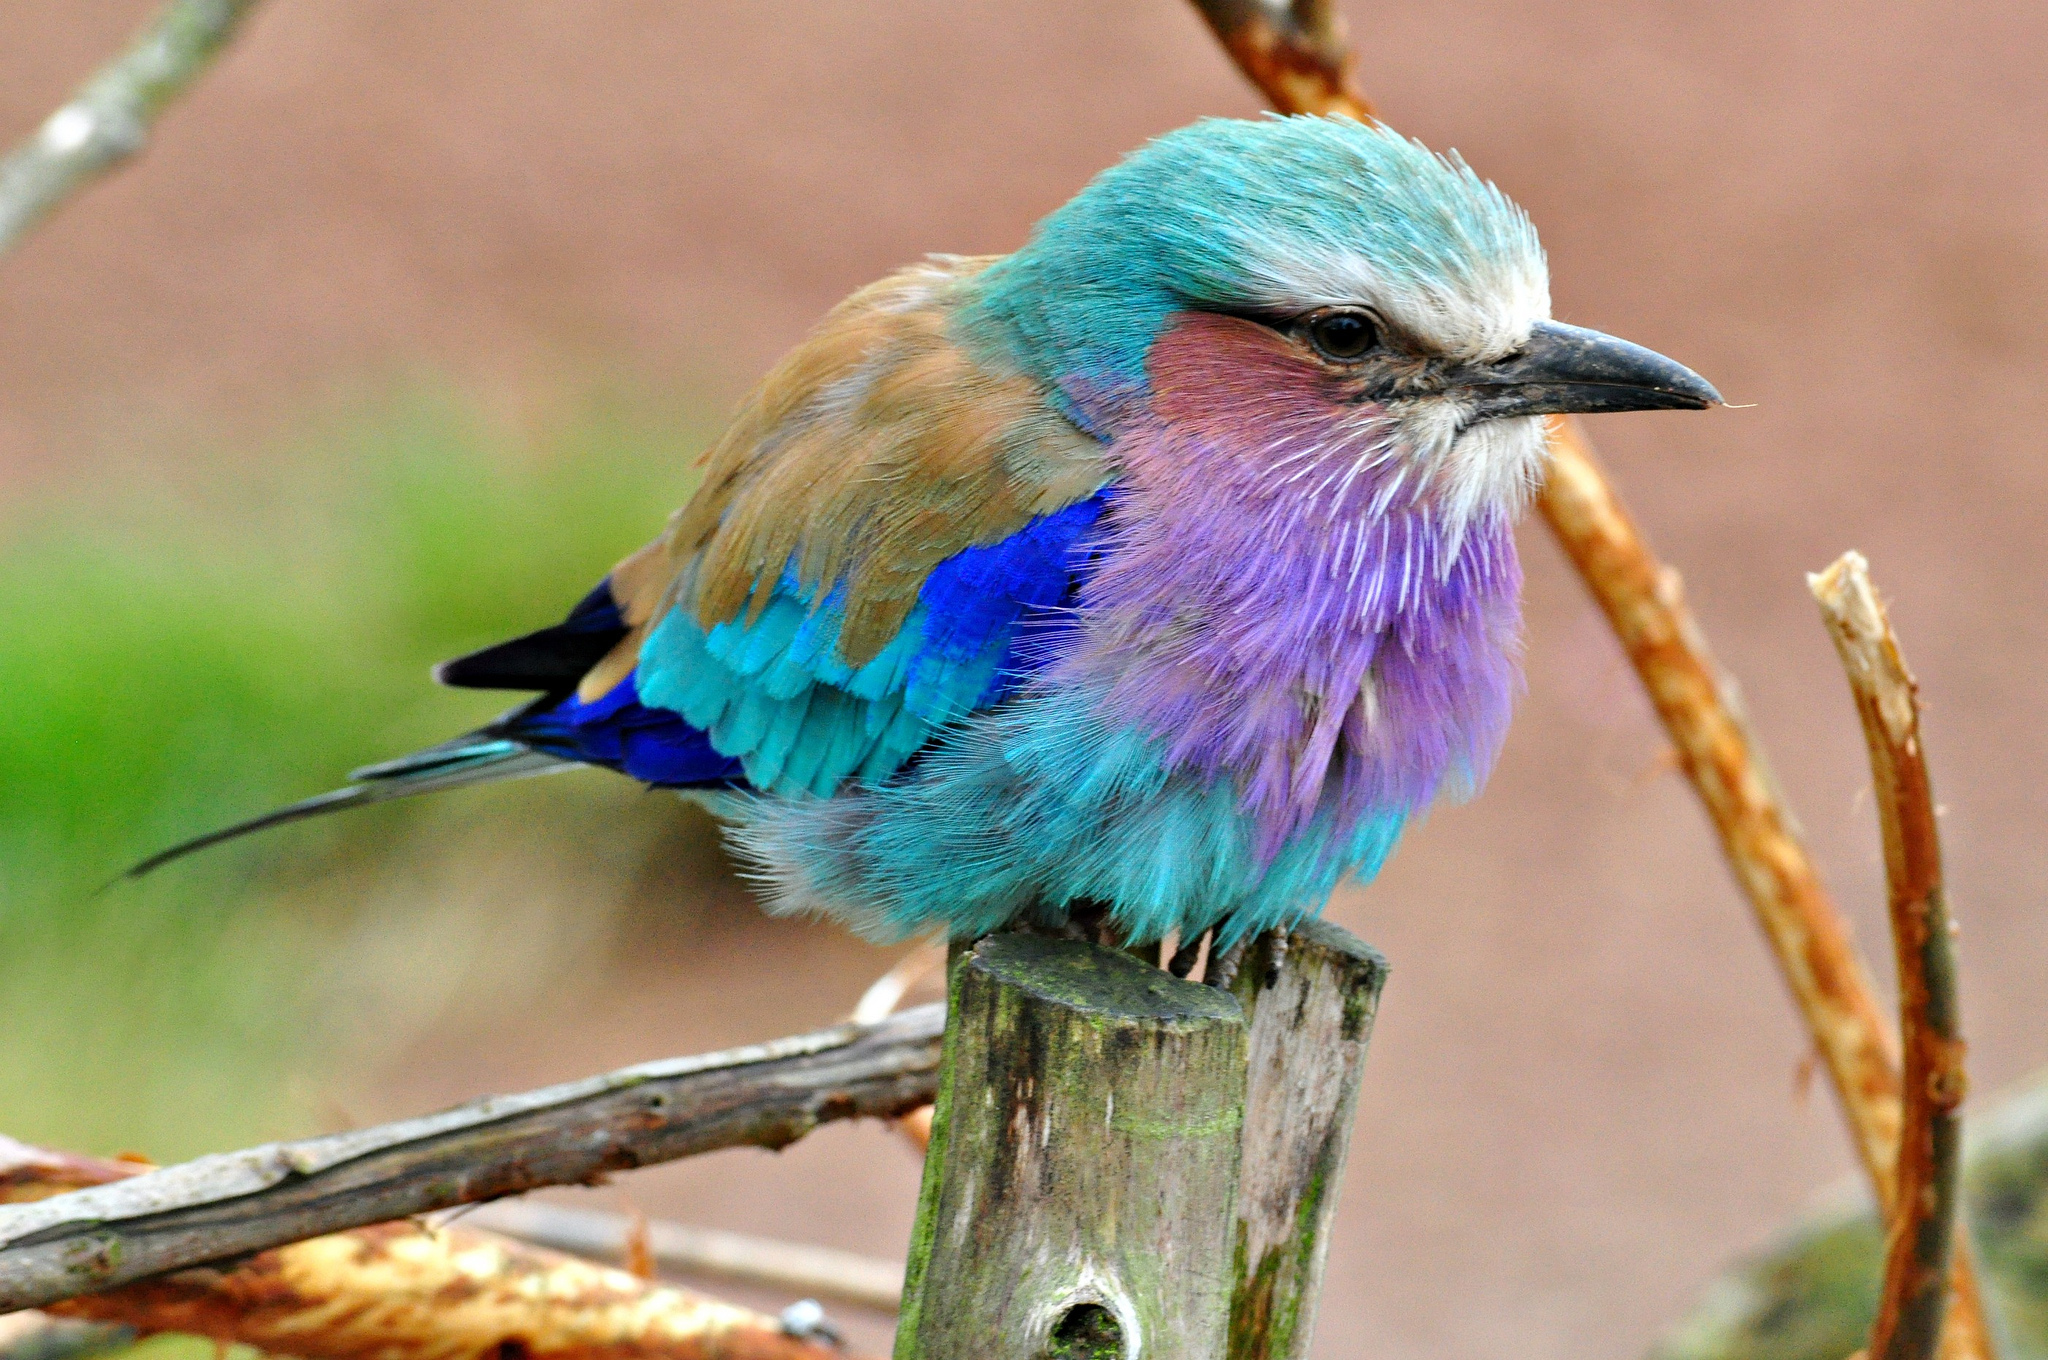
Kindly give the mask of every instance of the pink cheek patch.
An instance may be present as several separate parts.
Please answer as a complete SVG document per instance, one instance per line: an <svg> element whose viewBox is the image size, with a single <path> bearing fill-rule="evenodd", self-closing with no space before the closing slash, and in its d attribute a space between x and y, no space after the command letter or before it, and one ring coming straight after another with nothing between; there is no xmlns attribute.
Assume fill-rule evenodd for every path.
<svg viewBox="0 0 2048 1360"><path fill-rule="evenodd" d="M1191 433L1223 439L1241 438L1248 428L1269 427L1275 422L1327 419L1349 406L1345 391L1320 366L1274 330L1245 319L1191 311L1180 314L1163 329L1146 359L1154 415Z"/></svg>

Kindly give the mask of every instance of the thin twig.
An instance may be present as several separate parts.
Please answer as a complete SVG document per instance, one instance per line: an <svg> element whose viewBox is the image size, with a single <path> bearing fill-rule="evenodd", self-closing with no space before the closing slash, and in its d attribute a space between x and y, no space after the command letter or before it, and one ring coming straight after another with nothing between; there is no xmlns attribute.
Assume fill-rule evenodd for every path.
<svg viewBox="0 0 2048 1360"><path fill-rule="evenodd" d="M850 1018L857 1023L875 1023L893 1012L919 983L935 972L942 972L949 956L949 947L944 939L925 941L902 958L863 992ZM893 1126L922 1156L928 1148L933 1115L932 1105L924 1105L906 1112L893 1121Z"/></svg>
<svg viewBox="0 0 2048 1360"><path fill-rule="evenodd" d="M850 1025L709 1056L658 1062L522 1095L489 1098L444 1113L365 1130L223 1154L31 1204L0 1206L0 1311L30 1307L316 1236L552 1185L590 1183L615 1171L738 1145L785 1146L825 1121L865 1116L893 1117L934 1098L944 1009L932 1004L901 1013L873 1026Z"/></svg>
<svg viewBox="0 0 2048 1360"><path fill-rule="evenodd" d="M1895 1175L1904 1117L1896 1043L1845 920L1826 889L1744 714L1735 681L1717 663L1686 603L1679 574L1652 554L1594 459L1577 422L1557 421L1552 423L1552 464L1539 505L1559 542L1607 617L1673 740L1682 766L1717 828L1726 857L1776 957L1821 1056L1881 1210L1889 1218L1899 1201ZM1960 1248L1953 1259L1953 1302L1939 1352L1947 1360L1991 1360L1995 1353L1972 1259Z"/></svg>
<svg viewBox="0 0 2048 1360"><path fill-rule="evenodd" d="M1575 422L1552 424L1552 463L1539 508L1606 616L1673 741L1680 764L1715 824L1724 853L1778 960L1835 1086L1861 1159L1884 1205L1893 1202L1893 1168L1900 1124L1897 1058L1886 1020L1845 920L1824 886L1746 719L1735 681L1719 666L1687 604L1678 572L1657 559L1627 514Z"/></svg>
<svg viewBox="0 0 2048 1360"><path fill-rule="evenodd" d="M1194 0L1198 10L1241 69L1282 111L1345 115L1372 122L1373 110L1356 83L1356 59L1334 0Z"/></svg>
<svg viewBox="0 0 2048 1360"><path fill-rule="evenodd" d="M142 150L155 117L193 82L231 38L258 0L174 0L135 38L126 52L95 74L26 141L0 160L0 254L4 254L69 194Z"/></svg>
<svg viewBox="0 0 2048 1360"><path fill-rule="evenodd" d="M1868 746L1888 880L1890 914L1898 969L1904 1062L1904 1119L1896 1166L1896 1198L1890 1221L1884 1285L1868 1351L1871 1360L1924 1360L1936 1352L1947 1300L1951 1249L1955 1241L1961 1141L1958 1111L1966 1086L1953 940L1943 884L1937 815L1921 740L1919 695L1861 555L1852 551L1808 581L1846 671Z"/></svg>
<svg viewBox="0 0 2048 1360"><path fill-rule="evenodd" d="M894 1012L914 988L933 974L943 969L948 954L944 940L926 940L908 952L864 991L849 1018L857 1023L875 1023Z"/></svg>
<svg viewBox="0 0 2048 1360"><path fill-rule="evenodd" d="M1677 749L1681 764L1714 823L1728 862L1749 901L1823 1059L1857 1150L1881 1205L1889 1212L1894 1198L1894 1169L1902 1123L1897 1047L1844 918L1829 896L1742 712L1736 684L1714 658L1683 597L1679 574L1652 554L1596 462L1580 422L1567 418L1550 422L1551 466L1537 506L1619 638ZM1351 82L1351 56L1328 50L1279 74L1244 58L1232 21L1250 8L1272 23L1275 6L1255 0L1192 0L1247 75L1282 113L1327 112L1377 121ZM1953 1305L1942 1345L1943 1360L1991 1360L1995 1353L1968 1253L1956 1252Z"/></svg>
<svg viewBox="0 0 2048 1360"><path fill-rule="evenodd" d="M904 1269L903 1264L833 1249L655 1220L645 1222L646 1242L654 1264L664 1271L765 1286L854 1303L893 1314L900 1304ZM603 1261L622 1261L631 1224L624 1215L570 1208L526 1198L487 1205L463 1217L464 1224L560 1251Z"/></svg>

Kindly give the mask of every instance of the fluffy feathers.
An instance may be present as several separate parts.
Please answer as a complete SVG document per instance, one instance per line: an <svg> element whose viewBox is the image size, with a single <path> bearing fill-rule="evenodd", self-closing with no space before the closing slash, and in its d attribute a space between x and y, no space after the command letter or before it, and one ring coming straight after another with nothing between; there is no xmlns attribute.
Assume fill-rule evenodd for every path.
<svg viewBox="0 0 2048 1360"><path fill-rule="evenodd" d="M702 487L656 542L624 561L565 623L450 665L451 682L532 684L543 696L487 730L329 797L335 805L570 761L603 765L658 785L714 790L774 907L827 912L877 936L937 929L968 936L1097 901L1132 941L1215 928L1224 941L1314 913L1344 874L1374 874L1406 824L1439 796L1477 787L1500 745L1515 687L1519 576L1511 530L1543 456L1535 410L1616 409L1609 369L1598 407L1540 405L1574 375L1508 401L1497 365L1524 361L1549 310L1545 261L1524 215L1459 161L1341 118L1201 123L1156 141L1103 174L1005 260L934 258L852 295L764 378L707 457ZM1343 307L1373 343L1363 355L1320 348L1305 317ZM1639 404L1705 403L1706 384L1657 358L1697 388L1660 389ZM1566 358L1602 338L1575 331Z"/></svg>

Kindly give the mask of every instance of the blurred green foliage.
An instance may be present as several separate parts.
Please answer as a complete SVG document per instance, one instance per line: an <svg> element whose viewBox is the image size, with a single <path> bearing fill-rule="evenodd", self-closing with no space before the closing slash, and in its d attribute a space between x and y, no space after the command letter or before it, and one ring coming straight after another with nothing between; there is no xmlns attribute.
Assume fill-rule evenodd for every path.
<svg viewBox="0 0 2048 1360"><path fill-rule="evenodd" d="M1651 1360L1839 1360L1864 1346L1875 1314L1883 1266L1883 1234L1862 1195L1841 1195L1760 1255L1741 1263L1711 1285L1697 1308L1652 1351ZM1976 1249L1986 1293L2006 1360L2048 1360L2048 1079L2038 1079L2027 1088L1990 1105L1989 1113L1974 1117L1965 1161L1963 1205Z"/></svg>
<svg viewBox="0 0 2048 1360"><path fill-rule="evenodd" d="M202 458L150 477L112 477L13 509L0 535L0 943L0 1129L20 1139L91 1151L135 1149L162 1160L297 1130L310 1119L304 1096L378 1018L345 955L372 916L379 955L425 972L459 970L468 936L378 880L400 866L416 900L436 855L490 848L424 799L280 830L100 891L126 865L164 844L336 784L347 769L450 735L504 708L510 697L441 691L426 679L430 662L554 620L616 560L649 538L686 490L703 427L620 400L593 400L538 432L506 433L453 402L414 398L316 432L254 459ZM592 791L581 774L458 803L516 823L526 852L624 795Z"/></svg>

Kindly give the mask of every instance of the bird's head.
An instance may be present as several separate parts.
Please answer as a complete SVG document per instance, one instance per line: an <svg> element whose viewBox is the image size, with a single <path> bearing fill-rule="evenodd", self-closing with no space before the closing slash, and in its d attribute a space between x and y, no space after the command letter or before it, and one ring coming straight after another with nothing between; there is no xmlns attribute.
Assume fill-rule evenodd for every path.
<svg viewBox="0 0 2048 1360"><path fill-rule="evenodd" d="M1001 351L1055 388L1080 422L1104 436L1170 407L1186 420L1278 423L1300 434L1323 424L1329 444L1413 465L1466 513L1492 497L1516 498L1532 484L1543 457L1542 414L1706 407L1721 402L1712 386L1683 366L1627 341L1550 321L1547 262L1527 215L1457 158L1440 156L1393 132L1336 117L1206 120L1159 138L1096 178L1081 194L1042 222L1025 248L983 273L961 319L969 339Z"/></svg>

